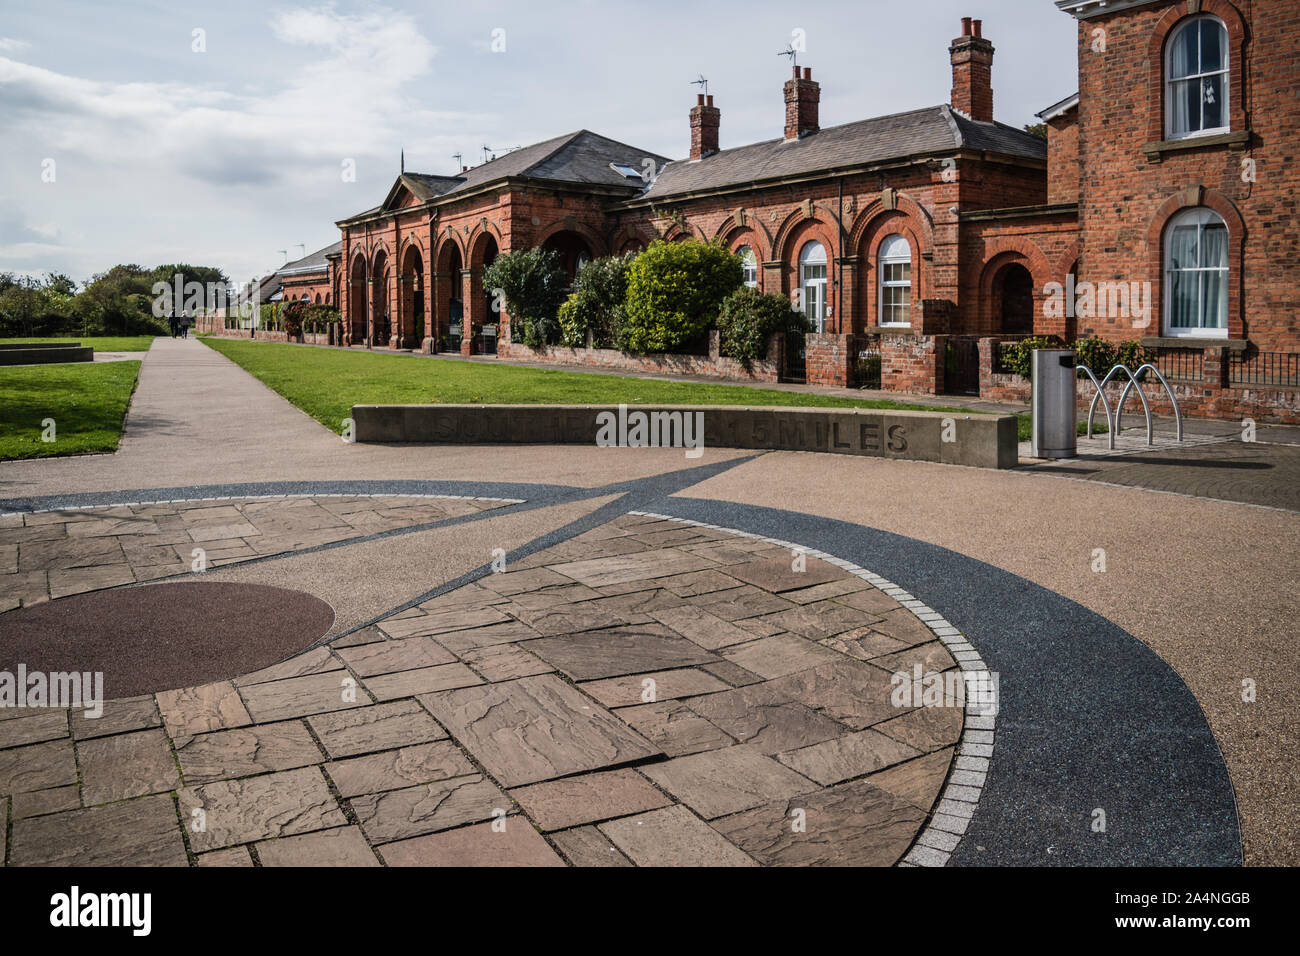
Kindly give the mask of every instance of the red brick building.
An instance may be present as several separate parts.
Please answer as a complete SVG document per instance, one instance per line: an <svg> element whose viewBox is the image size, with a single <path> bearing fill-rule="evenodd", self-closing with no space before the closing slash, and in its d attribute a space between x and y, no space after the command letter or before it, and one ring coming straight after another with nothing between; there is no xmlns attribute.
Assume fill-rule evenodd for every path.
<svg viewBox="0 0 1300 956"><path fill-rule="evenodd" d="M1182 384L1181 398L1212 414L1297 409L1293 379L1300 373L1300 235L1294 138L1300 115L1300 5L1286 0L1057 0L1058 7L1077 18L1080 91L1042 112L1048 140L994 121L993 45L969 17L948 49L953 88L950 103L826 128L819 124L820 87L808 67L796 67L773 106L774 138L725 150L722 107L703 95L689 112L688 158L676 162L584 130L514 151L454 176L402 173L379 206L339 222L342 244L317 274L285 277L285 297L322 296L343 309L345 343L374 347L477 350L498 341L512 355L507 316L494 310L481 271L498 253L540 245L561 250L572 272L586 259L638 249L658 238L720 240L743 256L749 283L788 297L807 313L817 331L807 339L807 381L846 385L863 350L880 350L883 388L1021 396L1026 385L997 374L994 341L1033 333L1145 342Z"/></svg>

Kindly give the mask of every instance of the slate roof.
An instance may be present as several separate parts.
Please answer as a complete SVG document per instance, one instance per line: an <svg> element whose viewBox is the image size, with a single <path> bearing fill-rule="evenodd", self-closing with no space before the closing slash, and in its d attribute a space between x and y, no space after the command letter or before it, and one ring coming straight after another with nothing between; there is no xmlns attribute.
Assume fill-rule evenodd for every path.
<svg viewBox="0 0 1300 956"><path fill-rule="evenodd" d="M398 184L404 185L419 199L424 202L465 193L506 178L525 178L555 183L642 189L642 181L625 176L611 168L611 163L625 164L641 171L644 159L653 159L657 168L670 161L666 157L613 140L587 130L581 130L511 151L457 175L450 176L415 173L401 173L384 205L350 217L347 221L364 218L384 210L393 197Z"/></svg>
<svg viewBox="0 0 1300 956"><path fill-rule="evenodd" d="M286 276L326 271L328 267L327 257L332 254L340 253L342 248L342 241L340 240L309 254L303 258L287 263L278 270L277 275Z"/></svg>
<svg viewBox="0 0 1300 956"><path fill-rule="evenodd" d="M654 200L677 195L749 185L757 182L819 173L919 155L948 153L965 148L1045 161L1047 149L1046 141L1005 124L972 121L945 104L823 129L794 141L777 139L721 151L698 161L675 161L663 169L653 184L637 200Z"/></svg>

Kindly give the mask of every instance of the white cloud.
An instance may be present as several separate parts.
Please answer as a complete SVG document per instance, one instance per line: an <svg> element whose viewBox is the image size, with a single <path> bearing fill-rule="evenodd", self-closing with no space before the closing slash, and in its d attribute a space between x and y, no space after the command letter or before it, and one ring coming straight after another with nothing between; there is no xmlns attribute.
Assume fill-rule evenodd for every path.
<svg viewBox="0 0 1300 956"><path fill-rule="evenodd" d="M0 37L0 53L13 53L20 52L29 48L31 44L26 41L7 37Z"/></svg>

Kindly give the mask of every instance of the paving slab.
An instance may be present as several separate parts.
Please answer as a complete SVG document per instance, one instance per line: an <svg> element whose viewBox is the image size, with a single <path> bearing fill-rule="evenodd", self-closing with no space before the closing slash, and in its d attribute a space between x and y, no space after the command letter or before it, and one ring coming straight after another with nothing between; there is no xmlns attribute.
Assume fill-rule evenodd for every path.
<svg viewBox="0 0 1300 956"><path fill-rule="evenodd" d="M749 747L736 746L680 757L663 763L641 767L642 773L707 820L812 790L808 779Z"/></svg>
<svg viewBox="0 0 1300 956"><path fill-rule="evenodd" d="M398 790L362 795L348 799L349 803L361 827L372 844L381 844L499 817L509 811L513 804L509 797L480 773Z"/></svg>
<svg viewBox="0 0 1300 956"><path fill-rule="evenodd" d="M256 843L260 863L265 867L376 867L381 865L358 827L346 826L335 829L323 830Z"/></svg>
<svg viewBox="0 0 1300 956"><path fill-rule="evenodd" d="M228 846L344 825L347 821L318 767L306 767L259 776L187 787L178 792L181 818L193 821L201 818L204 826L197 831L192 821L188 840L196 853ZM203 810L201 817L194 814L195 809Z"/></svg>
<svg viewBox="0 0 1300 956"><path fill-rule="evenodd" d="M365 753L391 749L406 744L417 744L445 738L447 734L416 701L404 700L357 709L308 717L307 723L330 757L335 760Z"/></svg>
<svg viewBox="0 0 1300 956"><path fill-rule="evenodd" d="M341 795L347 797L405 788L415 785L474 774L476 769L451 740L441 740L332 762L324 767Z"/></svg>
<svg viewBox="0 0 1300 956"><path fill-rule="evenodd" d="M638 866L741 867L758 865L754 860L684 807L674 806L631 817L600 824L598 829Z"/></svg>
<svg viewBox="0 0 1300 956"><path fill-rule="evenodd" d="M634 770L625 769L570 777L512 790L510 794L537 825L544 831L562 830L590 823L660 808L672 801Z"/></svg>
<svg viewBox="0 0 1300 956"><path fill-rule="evenodd" d="M529 641L522 646L559 669L575 680L584 681L715 662L722 659L657 623L613 628Z"/></svg>
<svg viewBox="0 0 1300 956"><path fill-rule="evenodd" d="M123 734L80 741L77 745L77 755L80 769L83 801L89 806L148 794L172 791L180 785L180 779L167 737L161 729L149 729Z"/></svg>
<svg viewBox="0 0 1300 956"><path fill-rule="evenodd" d="M425 695L419 699L484 768L505 786L511 788L571 774L607 768L659 756L660 750L590 699L552 674Z"/></svg>
<svg viewBox="0 0 1300 956"><path fill-rule="evenodd" d="M888 793L861 781L780 800L710 822L712 826L730 841L765 866L891 866L902 857L925 822L926 813Z"/></svg>
<svg viewBox="0 0 1300 956"><path fill-rule="evenodd" d="M388 844L379 851L389 866L506 867L564 867L564 861L526 821L515 817L506 819L504 829L485 823Z"/></svg>
<svg viewBox="0 0 1300 956"><path fill-rule="evenodd" d="M73 810L14 822L9 864L13 866L186 866L188 862L175 804L171 796L160 794L86 809Z"/></svg>
<svg viewBox="0 0 1300 956"><path fill-rule="evenodd" d="M322 754L302 721L287 721L211 733L192 738L189 742L175 749L186 784L191 785L302 767L321 762Z"/></svg>

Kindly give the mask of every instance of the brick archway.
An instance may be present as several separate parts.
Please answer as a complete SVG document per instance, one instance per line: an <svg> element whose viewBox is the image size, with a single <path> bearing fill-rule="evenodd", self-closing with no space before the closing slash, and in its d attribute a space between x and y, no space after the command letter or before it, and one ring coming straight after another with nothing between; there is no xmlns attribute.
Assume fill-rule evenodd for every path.
<svg viewBox="0 0 1300 956"><path fill-rule="evenodd" d="M393 347L401 349L418 347L424 338L427 321L427 289L425 283L425 262L424 251L417 240L411 239L403 250L398 278L398 319L393 336Z"/></svg>
<svg viewBox="0 0 1300 956"><path fill-rule="evenodd" d="M381 244L374 253L370 273L370 311L366 342L368 347L387 347L392 319L388 286L389 282L389 258L386 250Z"/></svg>
<svg viewBox="0 0 1300 956"><path fill-rule="evenodd" d="M366 258L363 252L359 251L353 257L347 280L347 319L344 344L348 346L364 342L366 338L368 307L368 271Z"/></svg>
<svg viewBox="0 0 1300 956"><path fill-rule="evenodd" d="M999 334L1001 330L1001 298L999 291L1005 268L1012 263L1022 265L1029 273L1033 282L1033 333L1038 334L1057 334L1067 341L1074 337L1073 319L1064 318L1049 320L1044 317L1045 288L1048 283L1057 280L1058 276L1040 247L1030 239L1023 237L1002 237L985 242L985 260L981 270L979 282L977 323L979 334Z"/></svg>

